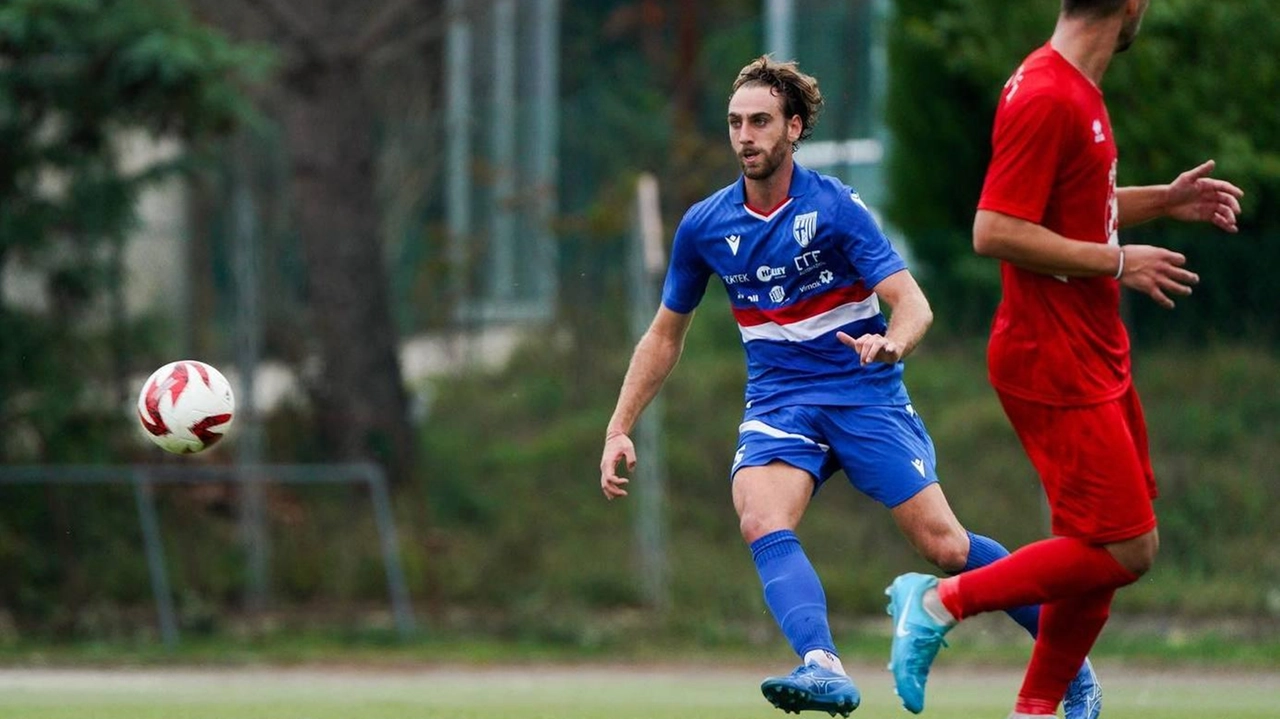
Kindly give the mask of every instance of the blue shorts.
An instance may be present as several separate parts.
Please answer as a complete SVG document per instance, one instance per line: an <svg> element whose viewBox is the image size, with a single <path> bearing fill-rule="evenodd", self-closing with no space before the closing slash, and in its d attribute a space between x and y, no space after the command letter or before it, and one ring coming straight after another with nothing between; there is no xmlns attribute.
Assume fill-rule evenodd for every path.
<svg viewBox="0 0 1280 719"><path fill-rule="evenodd" d="M897 506L937 480L935 447L921 419L910 404L901 406L818 407L808 405L782 408L758 414L748 412L739 428L739 437L730 477L743 467L762 466L778 460L806 471L815 479L814 493L837 471L843 469L855 488L889 508Z"/></svg>

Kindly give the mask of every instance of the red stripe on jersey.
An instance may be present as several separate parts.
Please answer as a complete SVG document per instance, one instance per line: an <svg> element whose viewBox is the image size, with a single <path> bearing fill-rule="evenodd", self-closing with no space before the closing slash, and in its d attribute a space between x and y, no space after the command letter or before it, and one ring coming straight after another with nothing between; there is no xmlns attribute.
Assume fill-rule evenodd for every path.
<svg viewBox="0 0 1280 719"><path fill-rule="evenodd" d="M752 307L734 307L732 311L739 325L743 327L751 327L771 322L781 325L785 325L815 317L845 304L864 301L873 294L860 280L853 285L836 288L828 291L777 309L765 310Z"/></svg>
<svg viewBox="0 0 1280 719"><path fill-rule="evenodd" d="M762 211L754 208L744 202L744 208L749 214L758 219L768 221L782 209L791 203L794 198L788 197L773 208L767 211Z"/></svg>

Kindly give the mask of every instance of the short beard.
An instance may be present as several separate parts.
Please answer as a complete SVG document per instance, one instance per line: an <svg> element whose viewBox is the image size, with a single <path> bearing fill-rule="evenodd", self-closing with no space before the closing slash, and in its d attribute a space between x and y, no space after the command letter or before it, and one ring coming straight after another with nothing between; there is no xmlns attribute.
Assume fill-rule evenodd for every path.
<svg viewBox="0 0 1280 719"><path fill-rule="evenodd" d="M778 145L776 149L763 155L764 160L756 170L750 172L740 159L740 165L745 177L752 180L763 180L769 178L784 162L786 154L791 149L788 144L783 143Z"/></svg>

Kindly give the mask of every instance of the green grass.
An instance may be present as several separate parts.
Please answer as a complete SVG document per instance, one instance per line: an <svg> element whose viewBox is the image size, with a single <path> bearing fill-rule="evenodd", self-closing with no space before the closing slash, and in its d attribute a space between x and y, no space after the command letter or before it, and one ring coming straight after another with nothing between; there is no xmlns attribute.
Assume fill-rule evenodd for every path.
<svg viewBox="0 0 1280 719"><path fill-rule="evenodd" d="M763 674L786 667L719 667L704 663L669 667L615 665L580 668L558 665L499 668L450 669L404 666L393 668L279 668L85 671L33 670L0 670L0 719L424 719L437 717L455 719L775 719L782 716L759 697L756 687ZM1098 663L1105 687L1106 719L1203 719L1249 719L1275 716L1275 701L1280 690L1280 673L1202 673L1191 670L1128 670L1117 664ZM926 714L929 719L996 718L1006 716L1020 679L1017 669L986 669L951 661L941 658L931 681ZM888 674L877 664L853 667L865 698L855 717L906 717L894 698Z"/></svg>

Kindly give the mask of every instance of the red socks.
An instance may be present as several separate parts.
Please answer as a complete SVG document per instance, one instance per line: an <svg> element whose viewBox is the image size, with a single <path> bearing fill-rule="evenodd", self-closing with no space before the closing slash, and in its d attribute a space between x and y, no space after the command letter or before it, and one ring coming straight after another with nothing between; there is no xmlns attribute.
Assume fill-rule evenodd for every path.
<svg viewBox="0 0 1280 719"><path fill-rule="evenodd" d="M1068 687L1106 623L1115 589L1111 588L1043 604L1041 608L1040 631L1014 708L1015 712L1030 714L1054 714Z"/></svg>
<svg viewBox="0 0 1280 719"><path fill-rule="evenodd" d="M1030 544L991 564L959 575L941 580L938 585L939 598L957 620L983 612L1035 604L1048 604L1058 600L1108 589L1112 590L1136 581L1138 577L1119 564L1105 548L1070 538L1054 538ZM1042 613L1041 628L1046 623Z"/></svg>
<svg viewBox="0 0 1280 719"><path fill-rule="evenodd" d="M1139 578L1117 562L1104 547L1069 538L1055 538L1030 544L991 564L938 582L938 598L957 620L983 612L1036 604L1041 605L1039 632L1014 712L1033 715L1052 715L1106 622L1115 590Z"/></svg>

